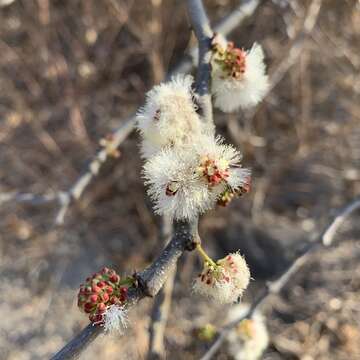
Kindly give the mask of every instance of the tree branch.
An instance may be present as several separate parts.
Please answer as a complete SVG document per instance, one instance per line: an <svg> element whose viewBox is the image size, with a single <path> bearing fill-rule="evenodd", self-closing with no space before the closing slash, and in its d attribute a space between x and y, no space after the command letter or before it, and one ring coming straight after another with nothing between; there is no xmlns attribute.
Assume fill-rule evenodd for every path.
<svg viewBox="0 0 360 360"><path fill-rule="evenodd" d="M154 297L159 291L174 268L181 255L187 250L192 251L195 247L195 243L199 241L198 228L198 222L197 219L192 222L175 222L174 227L174 236L170 242L161 253L155 262L143 271L135 275L138 283L138 287L129 289L128 298L128 308L135 306L137 302L146 297ZM89 344L96 339L98 335L102 333L103 328L95 325L89 324L73 339L51 358L53 360L76 359Z"/></svg>
<svg viewBox="0 0 360 360"><path fill-rule="evenodd" d="M196 80L196 91L199 96L200 114L209 125L213 126L213 121L210 88L211 70L211 42L213 35L213 33L210 27L209 21L201 0L187 0L188 8L188 13L194 32L199 44L199 53L198 68Z"/></svg>
<svg viewBox="0 0 360 360"><path fill-rule="evenodd" d="M8 202L22 203L26 204L37 205L41 205L57 201L61 204L61 195L64 194L60 192L58 193L51 193L44 195L39 195L31 193L11 192L6 193L0 193L0 206Z"/></svg>
<svg viewBox="0 0 360 360"><path fill-rule="evenodd" d="M157 360L165 358L165 348L164 343L165 331L172 300L172 295L176 274L177 267L176 265L170 273L167 280L155 299L151 313L151 323L149 329L149 344L147 358L149 360ZM172 230L172 224L170 218L163 215L161 230L161 234L166 246L171 238Z"/></svg>
<svg viewBox="0 0 360 360"><path fill-rule="evenodd" d="M360 208L360 198L355 200L345 207L340 212L331 222L322 233L315 241L306 243L299 251L289 266L285 268L283 273L275 280L268 283L265 288L255 299L246 313L242 316L224 326L216 340L205 354L200 360L210 360L217 352L231 330L244 319L251 318L256 309L267 301L272 294L278 294L288 282L292 275L299 271L303 265L309 258L311 254L321 247L328 247L332 244L337 231L340 227L351 214Z"/></svg>
<svg viewBox="0 0 360 360"><path fill-rule="evenodd" d="M171 305L173 289L176 276L176 265L170 273L166 282L156 298L153 307L151 317L151 323L149 331L149 348L147 356L147 360L156 360L165 359L165 348L164 343L165 331L169 313Z"/></svg>

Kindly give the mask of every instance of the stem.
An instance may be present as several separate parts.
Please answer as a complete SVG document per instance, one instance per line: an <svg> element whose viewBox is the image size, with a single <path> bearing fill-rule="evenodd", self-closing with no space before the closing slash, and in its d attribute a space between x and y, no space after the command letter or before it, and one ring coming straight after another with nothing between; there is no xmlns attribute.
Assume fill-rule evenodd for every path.
<svg viewBox="0 0 360 360"><path fill-rule="evenodd" d="M217 267L217 264L210 258L202 247L200 243L197 243L196 248L196 249L199 253L202 258L203 258L205 262L207 262L212 265L212 266Z"/></svg>
<svg viewBox="0 0 360 360"><path fill-rule="evenodd" d="M120 287L121 286L123 285L127 285L131 286L134 285L135 280L134 279L133 277L128 277L123 280L119 282Z"/></svg>
<svg viewBox="0 0 360 360"><path fill-rule="evenodd" d="M301 269L301 268L308 259L310 255L322 246L326 247L332 244L337 231L347 218L355 211L360 209L360 198L358 198L345 207L330 223L319 237L314 241L306 243L304 247L293 260L289 266L285 268L281 275L275 280L269 282L259 295L254 299L250 307L246 313L224 326L215 342L210 347L203 357L199 360L209 360L213 358L228 335L231 330L244 319L251 318L255 311L262 305L268 301L270 295L279 293L289 282L291 276Z"/></svg>

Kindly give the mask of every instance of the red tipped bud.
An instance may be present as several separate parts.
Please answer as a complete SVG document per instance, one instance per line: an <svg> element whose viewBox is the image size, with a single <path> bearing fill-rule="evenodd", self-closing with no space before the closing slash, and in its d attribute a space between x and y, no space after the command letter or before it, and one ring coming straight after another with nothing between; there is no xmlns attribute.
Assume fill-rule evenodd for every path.
<svg viewBox="0 0 360 360"><path fill-rule="evenodd" d="M97 285L98 285L98 287L102 288L107 285L105 283L104 281L100 281Z"/></svg>
<svg viewBox="0 0 360 360"><path fill-rule="evenodd" d="M90 296L90 299L91 303L96 303L98 300L98 295L94 294L95 295Z"/></svg>
<svg viewBox="0 0 360 360"><path fill-rule="evenodd" d="M110 270L109 268L105 267L101 270L102 275L103 274L108 274Z"/></svg>
<svg viewBox="0 0 360 360"><path fill-rule="evenodd" d="M101 292L101 288L99 286L93 285L92 287L92 291L95 293L100 293Z"/></svg>
<svg viewBox="0 0 360 360"><path fill-rule="evenodd" d="M116 297L114 296L110 298L110 302L111 304L115 304L118 303L119 299Z"/></svg>
<svg viewBox="0 0 360 360"><path fill-rule="evenodd" d="M120 281L120 276L116 274L112 274L114 275L111 275L110 280L111 282L116 283Z"/></svg>
<svg viewBox="0 0 360 360"><path fill-rule="evenodd" d="M106 309L106 305L103 303L99 303L97 307L97 312L99 313L103 313Z"/></svg>
<svg viewBox="0 0 360 360"><path fill-rule="evenodd" d="M96 324L103 322L103 316L100 314L93 314L89 316L90 321Z"/></svg>
<svg viewBox="0 0 360 360"><path fill-rule="evenodd" d="M83 288L80 288L79 293L80 294L85 294L86 292L85 288L81 287Z"/></svg>
<svg viewBox="0 0 360 360"><path fill-rule="evenodd" d="M91 311L94 309L94 305L90 303L85 303L84 307L84 311L87 313L93 312Z"/></svg>
<svg viewBox="0 0 360 360"><path fill-rule="evenodd" d="M105 303L109 300L109 296L106 292L101 295L102 299Z"/></svg>

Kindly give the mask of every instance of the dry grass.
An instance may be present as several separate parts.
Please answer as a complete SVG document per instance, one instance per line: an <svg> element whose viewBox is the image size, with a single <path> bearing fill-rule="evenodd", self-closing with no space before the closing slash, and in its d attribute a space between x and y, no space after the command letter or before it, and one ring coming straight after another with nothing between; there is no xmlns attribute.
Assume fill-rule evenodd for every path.
<svg viewBox="0 0 360 360"><path fill-rule="evenodd" d="M98 141L113 129L143 101L145 91L162 78L165 71L174 65L188 45L190 34L182 1L74 0L70 2L42 0L18 0L0 11L0 193L16 190L37 193L67 189L99 146ZM252 119L242 114L227 116L216 114L219 131L243 150L245 163L254 171L254 187L251 194L203 218L200 230L206 246L216 257L240 247L248 259L255 279L248 295L249 299L260 288L263 281L280 270L297 244L321 229L336 207L341 206L360 192L360 4L354 0L325 0L316 29L305 44L298 60L260 107ZM105 264L114 266L122 272L142 268L159 252L157 218L153 214L140 177L141 165L137 149L137 135L132 135L121 147L121 157L108 163L80 201L72 209L63 228L54 228L53 221L56 211L54 206L33 207L8 204L0 210L0 264L2 276L0 287L0 358L9 360L46 359L87 322L86 317L78 312L75 302L76 287L87 275ZM266 359L340 359L355 360L360 357L360 315L358 309L360 290L360 266L359 227L355 218L341 237L344 242L330 250L317 253L281 296L273 299L272 306L265 309L272 337ZM286 1L264 1L255 15L234 33L232 38L247 48L255 40L264 45L271 74L275 71L301 29L307 1L291 1L293 7L277 5ZM191 329L210 320L220 323L209 304L189 297L189 285L198 265L193 254L181 262L166 342L172 359L194 359L207 348L205 344L194 343ZM101 353L103 359L141 359L146 354L148 317L151 301L145 301L131 316L133 320L132 332L122 340L99 338L82 358L95 359ZM218 19L229 11L237 1L206 1L212 19ZM225 346L218 359L227 359Z"/></svg>

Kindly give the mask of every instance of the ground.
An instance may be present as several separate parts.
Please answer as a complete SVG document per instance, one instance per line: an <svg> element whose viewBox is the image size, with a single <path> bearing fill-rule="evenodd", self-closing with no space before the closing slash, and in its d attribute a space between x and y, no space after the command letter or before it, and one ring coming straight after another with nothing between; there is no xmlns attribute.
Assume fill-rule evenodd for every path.
<svg viewBox="0 0 360 360"><path fill-rule="evenodd" d="M145 92L161 80L167 70L173 68L192 42L183 1L75 0L68 2L53 0L16 0L0 9L0 192L20 191L39 194L68 189L99 147L99 140L116 128L143 103ZM302 46L299 57L253 114L214 115L218 131L243 151L243 163L253 171L253 190L227 207L208 213L201 219L200 232L206 249L216 258L239 248L248 261L253 279L243 301L250 302L267 281L282 271L300 244L314 238L332 218L337 210L360 193L360 3L355 0L324 0L317 25ZM86 316L78 311L76 301L77 286L90 274L105 265L112 266L123 274L142 269L153 260L162 248L158 233L159 217L154 215L142 181L137 134L133 133L120 147L121 156L108 162L77 204L72 206L62 227L54 226L55 204L37 206L4 202L0 209L0 317L0 358L8 360L47 359L87 324ZM270 345L263 359L355 360L360 358L360 314L357 306L360 293L360 230L357 213L337 235L334 247L316 252L279 295L271 297L263 308L270 334ZM209 346L194 335L197 328L207 323L222 326L227 307L217 307L191 294L191 283L201 266L195 254L188 254L180 261L166 338L168 359L198 359ZM248 49L255 40L264 47L269 74L275 73L302 31L305 13L311 1L275 1L262 1L257 11L229 37L238 45ZM131 327L124 338L99 337L83 355L82 359L142 359L146 356L152 299L146 299L130 313ZM238 2L228 0L204 1L213 22L230 12ZM218 354L217 359L231 359L226 343Z"/></svg>

